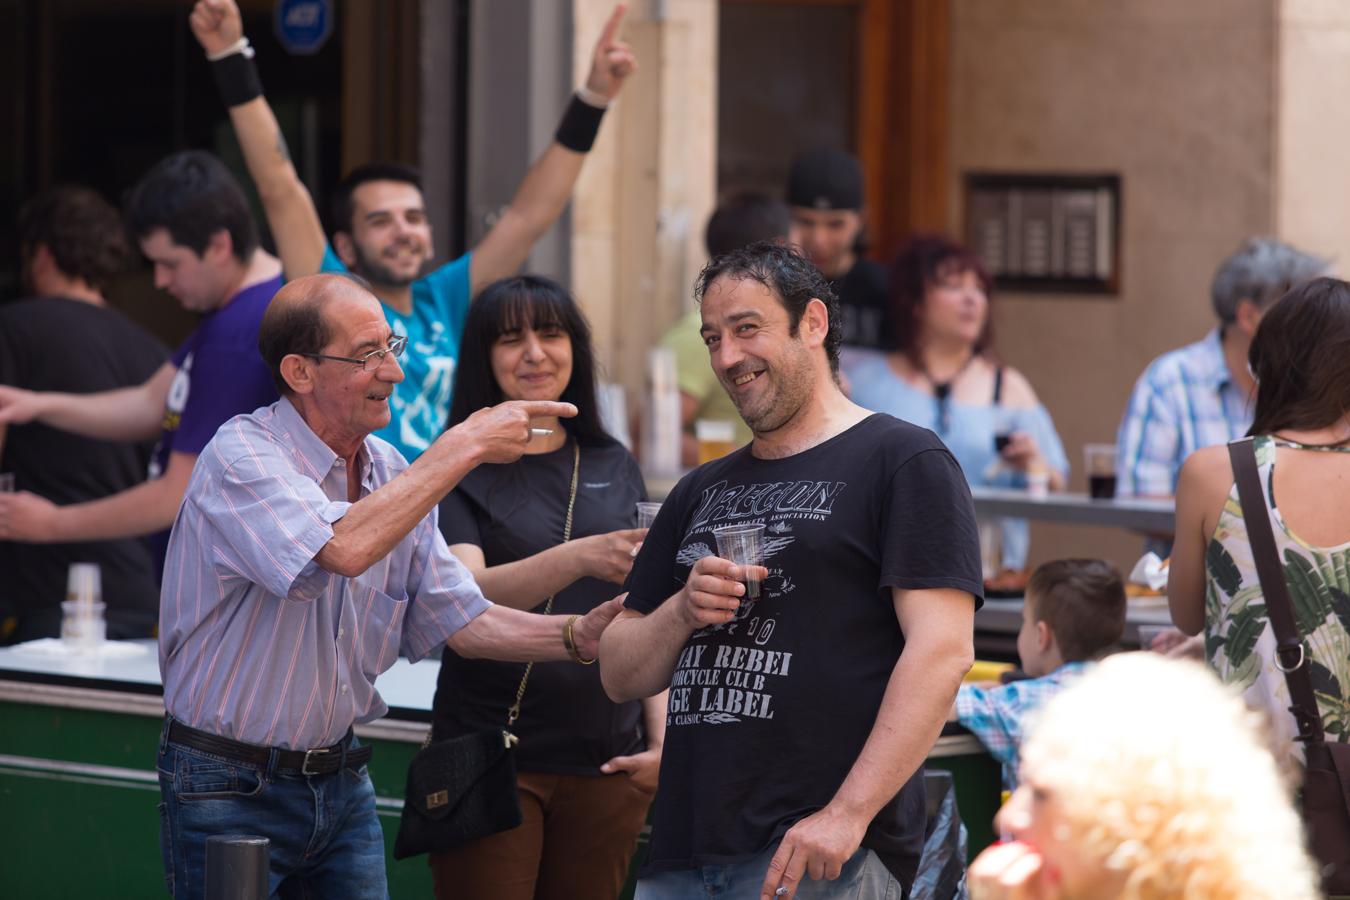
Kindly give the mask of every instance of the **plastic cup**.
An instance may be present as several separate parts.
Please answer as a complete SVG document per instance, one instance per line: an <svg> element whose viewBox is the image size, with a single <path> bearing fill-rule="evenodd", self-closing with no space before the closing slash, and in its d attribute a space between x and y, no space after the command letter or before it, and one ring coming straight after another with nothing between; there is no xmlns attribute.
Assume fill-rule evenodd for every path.
<svg viewBox="0 0 1350 900"><path fill-rule="evenodd" d="M650 528L661 508L662 503L656 502L648 502L645 501L636 503L637 522L637 528Z"/></svg>
<svg viewBox="0 0 1350 900"><path fill-rule="evenodd" d="M106 640L105 604L100 602L91 604L68 600L61 603L63 616L61 628L61 638L66 645L78 649L95 649Z"/></svg>
<svg viewBox="0 0 1350 900"><path fill-rule="evenodd" d="M735 449L735 427L733 422L722 420L699 419L695 423L695 434L698 444L698 461L700 465L721 458Z"/></svg>
<svg viewBox="0 0 1350 900"><path fill-rule="evenodd" d="M16 491L16 477L14 473L0 473L0 493L11 493Z"/></svg>
<svg viewBox="0 0 1350 900"><path fill-rule="evenodd" d="M1095 499L1113 499L1116 491L1116 474L1115 470L1116 444L1086 444L1084 448L1085 470L1088 480L1090 498Z"/></svg>
<svg viewBox="0 0 1350 900"><path fill-rule="evenodd" d="M766 527L762 522L753 524L729 525L714 529L713 533L716 540L719 557L743 566L761 566L763 562L763 538ZM759 598L760 588L759 577L747 576L744 581L747 599L755 600Z"/></svg>
<svg viewBox="0 0 1350 900"><path fill-rule="evenodd" d="M102 605L101 588L101 573L98 565L94 563L72 563L68 568L67 601L81 603L88 605Z"/></svg>

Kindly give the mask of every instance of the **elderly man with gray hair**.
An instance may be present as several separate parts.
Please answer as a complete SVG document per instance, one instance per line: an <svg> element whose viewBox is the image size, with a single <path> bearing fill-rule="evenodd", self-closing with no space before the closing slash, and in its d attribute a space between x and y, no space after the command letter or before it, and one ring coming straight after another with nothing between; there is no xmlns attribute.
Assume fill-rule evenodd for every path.
<svg viewBox="0 0 1350 900"><path fill-rule="evenodd" d="M1117 492L1119 496L1173 496L1180 467L1188 455L1200 448L1229 442L1246 434L1252 422L1251 396L1254 383L1247 365L1248 348L1264 312L1294 285L1327 274L1330 262L1268 237L1251 238L1219 266L1211 284L1211 297L1219 325L1201 340L1159 356L1149 365L1136 383L1118 433Z"/></svg>

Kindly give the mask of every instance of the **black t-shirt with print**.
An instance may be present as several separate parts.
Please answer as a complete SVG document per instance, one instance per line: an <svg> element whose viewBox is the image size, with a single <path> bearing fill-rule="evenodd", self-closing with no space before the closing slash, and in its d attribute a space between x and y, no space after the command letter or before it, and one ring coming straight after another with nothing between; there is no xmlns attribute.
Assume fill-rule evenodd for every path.
<svg viewBox="0 0 1350 900"><path fill-rule="evenodd" d="M440 504L440 528L448 544L474 544L482 549L488 567L521 560L561 543L574 461L571 442L555 452L525 456L512 464L479 466L470 472ZM523 771L599 775L599 766L615 755L637 752L643 744L639 731L640 703L614 704L604 693L597 666L582 666L568 661L536 663L528 682L520 718L512 730L518 736L517 763ZM438 738L503 727L524 670L524 664L465 658L448 649L444 650L432 715ZM636 502L645 499L645 487L636 461L622 445L582 446L572 536L576 538L636 527ZM583 614L620 593L620 586L587 576L555 595L554 614Z"/></svg>
<svg viewBox="0 0 1350 900"><path fill-rule="evenodd" d="M681 588L696 560L715 551L713 528L732 523L765 522L765 564L769 571L758 601L743 603L734 622L697 631L683 649L673 673L648 872L744 860L772 846L795 822L826 806L857 759L877 717L885 689L904 644L889 589L956 588L980 597L982 586L978 539L970 493L958 464L934 434L880 413L804 452L780 460L757 459L746 447L687 474L666 500L629 577L627 607L648 614ZM925 803L921 772L917 772L872 822L864 841L904 883L912 883L923 841Z"/></svg>
<svg viewBox="0 0 1350 900"><path fill-rule="evenodd" d="M859 258L846 274L830 282L838 297L841 309L842 344L869 349L890 350L894 340L889 323L889 301L887 287L887 274L885 268L875 261Z"/></svg>

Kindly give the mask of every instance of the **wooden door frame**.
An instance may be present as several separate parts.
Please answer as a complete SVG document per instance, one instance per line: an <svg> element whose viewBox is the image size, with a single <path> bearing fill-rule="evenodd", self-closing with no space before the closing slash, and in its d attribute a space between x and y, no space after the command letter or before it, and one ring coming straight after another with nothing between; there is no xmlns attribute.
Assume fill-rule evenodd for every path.
<svg viewBox="0 0 1350 900"><path fill-rule="evenodd" d="M866 176L865 194L867 221L873 255L885 259L908 234L918 230L945 231L950 227L947 198L950 158L948 147L949 0L721 0L741 5L812 6L845 6L858 10L857 63L853 74L858 93L855 114L855 147Z"/></svg>

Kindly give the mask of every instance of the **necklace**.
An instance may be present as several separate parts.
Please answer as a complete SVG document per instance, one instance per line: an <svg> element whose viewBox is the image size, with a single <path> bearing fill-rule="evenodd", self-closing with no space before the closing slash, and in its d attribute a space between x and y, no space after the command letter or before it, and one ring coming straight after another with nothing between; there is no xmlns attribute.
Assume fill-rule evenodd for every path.
<svg viewBox="0 0 1350 900"><path fill-rule="evenodd" d="M940 382L935 379L929 372L926 366L920 361L917 367L919 371L931 386L936 403L937 423L937 431L941 434L946 434L950 427L950 398L954 382L959 379L974 361L976 354L971 353L956 371L948 378Z"/></svg>
<svg viewBox="0 0 1350 900"><path fill-rule="evenodd" d="M1337 441L1324 443L1311 443L1295 441L1273 432L1272 437L1280 444L1291 448L1318 451L1330 451L1345 450L1350 443L1350 436Z"/></svg>

